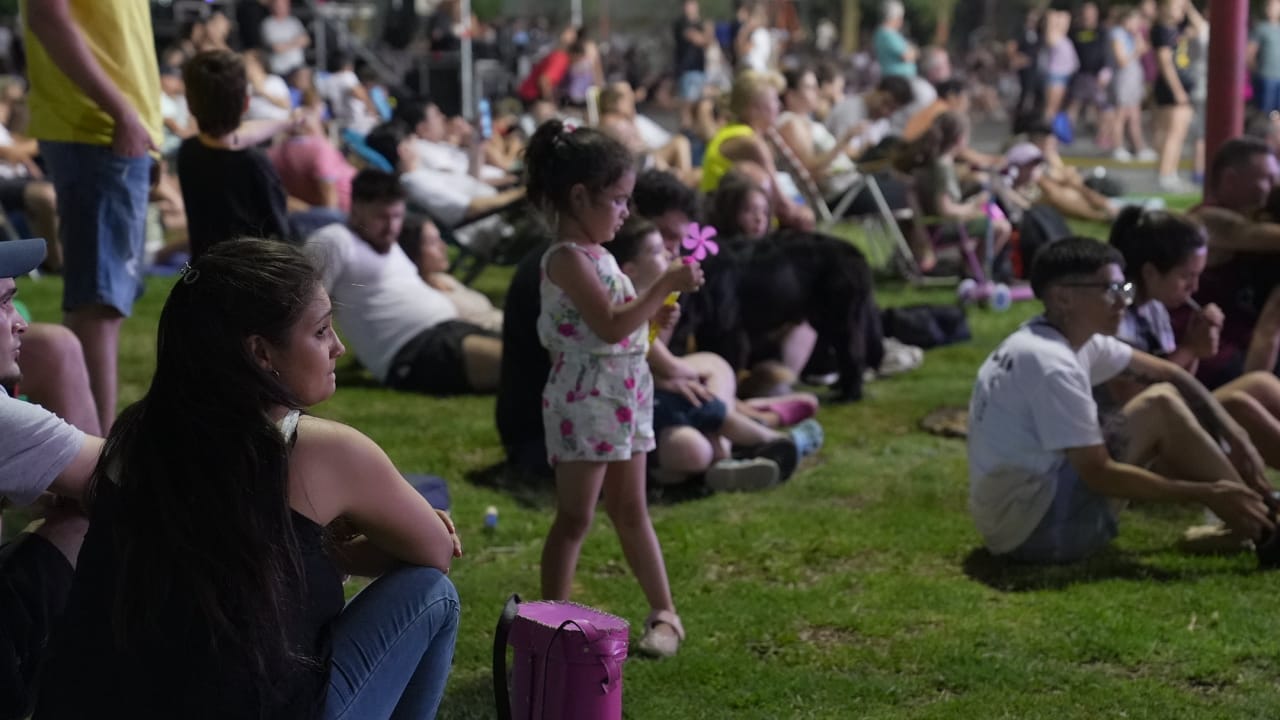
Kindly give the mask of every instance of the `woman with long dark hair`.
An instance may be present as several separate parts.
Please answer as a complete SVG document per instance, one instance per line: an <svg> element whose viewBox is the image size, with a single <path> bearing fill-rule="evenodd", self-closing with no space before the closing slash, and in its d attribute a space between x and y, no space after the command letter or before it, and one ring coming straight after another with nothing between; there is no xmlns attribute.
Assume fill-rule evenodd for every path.
<svg viewBox="0 0 1280 720"><path fill-rule="evenodd" d="M245 239L215 245L186 269L167 299L159 324L155 375L147 394L116 421L91 484L89 526L62 629L43 677L36 717L241 718L433 717L450 668L458 614L458 595L444 574L462 550L451 523L408 485L379 447L351 427L300 413L334 394L336 360L344 351L330 324L333 309L315 271L300 251L283 243ZM344 572L379 577L344 608L342 581Z"/></svg>

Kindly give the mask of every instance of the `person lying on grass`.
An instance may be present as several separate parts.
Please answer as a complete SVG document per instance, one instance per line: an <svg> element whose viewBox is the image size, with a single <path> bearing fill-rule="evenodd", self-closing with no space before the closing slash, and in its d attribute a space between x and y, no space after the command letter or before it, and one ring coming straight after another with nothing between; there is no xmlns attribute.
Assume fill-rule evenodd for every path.
<svg viewBox="0 0 1280 720"><path fill-rule="evenodd" d="M1243 538L1261 542L1274 531L1274 516L1269 516L1270 486L1263 474L1263 463L1243 428L1202 385L1181 367L1130 347L1114 337L1135 293L1124 277L1124 258L1112 247L1088 238L1070 237L1051 244L1036 256L1030 282L1045 311L1005 339L981 365L971 400L968 446L971 515L990 552L1033 563L1073 562L1100 551L1117 535L1117 500L1192 501L1207 507ZM1114 455L1106 443L1091 388L1121 376L1149 387L1122 407L1128 431Z"/></svg>

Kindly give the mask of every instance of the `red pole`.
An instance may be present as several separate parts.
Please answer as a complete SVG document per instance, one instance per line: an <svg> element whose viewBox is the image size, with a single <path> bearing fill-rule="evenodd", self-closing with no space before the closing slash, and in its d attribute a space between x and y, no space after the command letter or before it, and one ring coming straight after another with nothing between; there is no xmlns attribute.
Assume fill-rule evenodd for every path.
<svg viewBox="0 0 1280 720"><path fill-rule="evenodd" d="M1243 132L1244 103L1243 95L1246 79L1245 67L1248 27L1249 0L1212 0L1209 9L1210 29L1205 157L1209 163L1219 148L1229 139L1240 136Z"/></svg>

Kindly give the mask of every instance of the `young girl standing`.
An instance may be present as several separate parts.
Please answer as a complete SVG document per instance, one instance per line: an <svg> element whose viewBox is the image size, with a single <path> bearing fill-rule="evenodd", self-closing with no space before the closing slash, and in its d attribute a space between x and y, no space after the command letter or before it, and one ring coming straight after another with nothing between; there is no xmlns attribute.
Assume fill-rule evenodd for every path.
<svg viewBox="0 0 1280 720"><path fill-rule="evenodd" d="M656 447L652 427L652 379L645 359L648 343L648 322L657 315L670 316L674 309L663 309L667 294L698 290L703 276L698 264L673 265L648 291L639 295L602 244L610 241L628 215L628 204L635 180L631 156L623 145L591 129L570 130L555 119L540 126L526 149L528 197L552 216L558 239L542 257L539 339L552 355L552 368L542 398L548 457L557 477L557 512L542 553L542 593L546 599L563 600L569 596L581 545L592 523L595 506L606 483L605 508L617 530L624 554L652 607L636 649L643 653L663 657L674 655L685 634L674 608L660 546L648 513L645 491L646 453Z"/></svg>

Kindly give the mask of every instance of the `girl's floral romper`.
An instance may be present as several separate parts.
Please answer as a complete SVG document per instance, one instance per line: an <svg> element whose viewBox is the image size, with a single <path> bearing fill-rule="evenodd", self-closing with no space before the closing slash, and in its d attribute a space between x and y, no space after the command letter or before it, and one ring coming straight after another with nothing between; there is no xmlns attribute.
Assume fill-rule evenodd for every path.
<svg viewBox="0 0 1280 720"><path fill-rule="evenodd" d="M549 258L556 252L581 252L591 260L613 304L627 303L635 298L634 286L606 249L562 242L549 247L541 260L541 311L538 321L539 339L551 354L552 367L543 395L543 416L549 464L554 465L562 461L606 462L630 459L634 453L648 452L656 446L652 426L652 377L645 357L648 344L648 327L645 323L617 344L607 344L590 330L564 291L548 279L546 269Z"/></svg>

